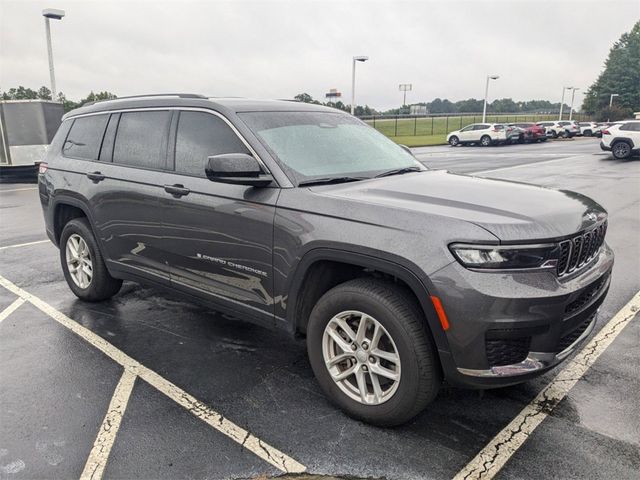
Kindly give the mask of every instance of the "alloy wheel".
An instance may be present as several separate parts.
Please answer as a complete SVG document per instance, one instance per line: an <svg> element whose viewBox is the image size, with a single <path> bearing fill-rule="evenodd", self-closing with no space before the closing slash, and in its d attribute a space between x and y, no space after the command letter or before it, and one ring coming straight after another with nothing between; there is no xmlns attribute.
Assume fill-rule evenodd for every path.
<svg viewBox="0 0 640 480"><path fill-rule="evenodd" d="M355 401L367 405L379 405L390 399L397 392L401 375L401 365L398 350L391 336L381 323L371 316L359 311L344 311L334 316L325 327L322 343L322 349L325 365L331 377L342 392Z"/></svg>
<svg viewBox="0 0 640 480"><path fill-rule="evenodd" d="M67 240L65 250L65 258L70 276L74 283L81 289L85 289L90 286L93 276L93 264L89 248L84 239L80 235L73 233Z"/></svg>
<svg viewBox="0 0 640 480"><path fill-rule="evenodd" d="M630 149L629 145L625 142L619 142L614 145L613 150L614 156L617 158L626 158L628 155L629 157Z"/></svg>

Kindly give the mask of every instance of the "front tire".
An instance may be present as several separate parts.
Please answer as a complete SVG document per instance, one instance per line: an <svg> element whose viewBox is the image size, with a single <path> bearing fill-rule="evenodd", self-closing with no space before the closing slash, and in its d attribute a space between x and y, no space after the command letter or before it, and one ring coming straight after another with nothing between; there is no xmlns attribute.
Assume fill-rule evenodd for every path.
<svg viewBox="0 0 640 480"><path fill-rule="evenodd" d="M623 160L629 158L631 155L632 147L625 141L618 141L612 145L612 153L614 157L619 160Z"/></svg>
<svg viewBox="0 0 640 480"><path fill-rule="evenodd" d="M449 142L450 146L454 147L456 146L460 143L458 137L454 135L455 136L450 137Z"/></svg>
<svg viewBox="0 0 640 480"><path fill-rule="evenodd" d="M110 298L120 290L123 281L113 278L108 272L91 227L86 218L77 218L68 222L63 229L60 240L60 257L64 276L70 288L76 296L82 300L93 302L101 301Z"/></svg>
<svg viewBox="0 0 640 480"><path fill-rule="evenodd" d="M489 135L485 135L481 137L480 142L481 146L486 147L491 145L492 143L491 137L487 136Z"/></svg>
<svg viewBox="0 0 640 480"><path fill-rule="evenodd" d="M394 426L407 422L425 408L436 397L441 381L441 372L434 348L427 332L422 313L414 298L407 290L393 283L366 278L349 281L335 287L322 296L311 313L307 331L307 344L309 359L318 382L329 399L352 417L378 426Z"/></svg>

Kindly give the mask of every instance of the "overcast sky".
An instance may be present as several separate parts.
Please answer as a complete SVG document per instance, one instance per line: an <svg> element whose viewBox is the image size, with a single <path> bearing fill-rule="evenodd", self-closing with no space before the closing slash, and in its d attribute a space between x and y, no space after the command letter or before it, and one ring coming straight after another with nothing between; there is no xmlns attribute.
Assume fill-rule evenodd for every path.
<svg viewBox="0 0 640 480"><path fill-rule="evenodd" d="M402 104L398 83L413 83L413 91L408 93L407 102L428 101L436 97L458 100L472 97L483 98L486 74L500 74L500 79L492 83L489 98L510 97L515 100L540 99L559 101L562 85L573 85L586 89L597 76L612 44L640 18L640 3L636 0L585 0L435 1L406 2L392 1L217 1L199 2L177 1L26 1L0 0L0 90L20 85L36 88L49 82L42 8L63 8L67 15L62 21L52 21L53 45L58 89L76 101L90 91L107 90L120 96L143 93L184 91L219 96L241 96L263 98L290 98L303 91L323 100L330 87L339 89L348 103L351 89L351 58L355 55L368 55L371 60L357 67L357 102L382 110Z"/></svg>

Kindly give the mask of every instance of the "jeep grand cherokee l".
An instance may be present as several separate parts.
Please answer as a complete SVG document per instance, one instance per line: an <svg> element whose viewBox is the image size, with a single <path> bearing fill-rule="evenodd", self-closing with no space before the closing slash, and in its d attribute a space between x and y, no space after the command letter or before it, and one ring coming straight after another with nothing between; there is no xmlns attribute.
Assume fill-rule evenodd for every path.
<svg viewBox="0 0 640 480"><path fill-rule="evenodd" d="M548 370L566 358L594 329L597 312L609 287L613 256L605 241L607 214L599 204L577 193L426 169L408 152L356 118L331 108L294 102L215 99L183 94L110 100L83 107L66 114L39 172L39 192L49 238L59 247L62 270L72 292L84 301L103 301L117 294L124 278L165 287L237 317L305 336L311 365L325 395L352 416L379 425L396 425L411 419L435 397L442 382L481 389L520 383Z"/></svg>

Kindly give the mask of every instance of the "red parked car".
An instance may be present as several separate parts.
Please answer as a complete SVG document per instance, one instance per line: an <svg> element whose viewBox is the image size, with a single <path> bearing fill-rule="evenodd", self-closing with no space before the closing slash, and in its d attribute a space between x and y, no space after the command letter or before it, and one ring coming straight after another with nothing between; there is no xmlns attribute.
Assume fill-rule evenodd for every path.
<svg viewBox="0 0 640 480"><path fill-rule="evenodd" d="M518 140L521 143L529 142L546 141L547 139L545 128L538 125L534 123L515 123L509 125L520 130L520 136Z"/></svg>

